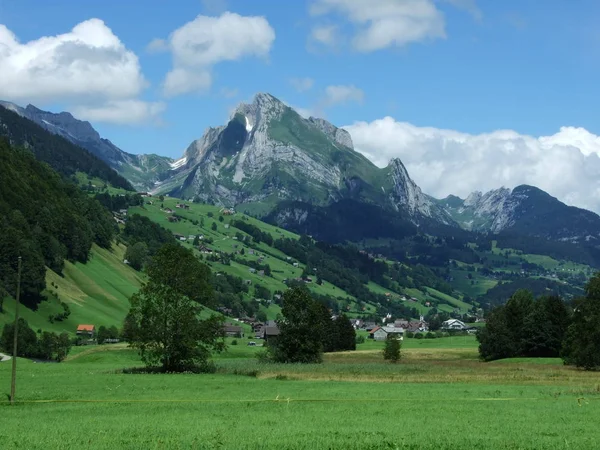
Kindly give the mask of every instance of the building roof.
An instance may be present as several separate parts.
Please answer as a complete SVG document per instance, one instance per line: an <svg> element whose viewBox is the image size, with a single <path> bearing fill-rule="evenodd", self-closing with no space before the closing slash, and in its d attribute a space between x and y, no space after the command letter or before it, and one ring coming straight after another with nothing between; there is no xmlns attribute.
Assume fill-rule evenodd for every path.
<svg viewBox="0 0 600 450"><path fill-rule="evenodd" d="M370 330L369 334L373 334L374 333L380 329L382 328L378 326L377 326L375 327L374 328Z"/></svg>
<svg viewBox="0 0 600 450"><path fill-rule="evenodd" d="M386 326L388 327L383 327L383 331L384 331L387 333L404 333L404 328L400 327L390 326Z"/></svg>
<svg viewBox="0 0 600 450"><path fill-rule="evenodd" d="M93 325L81 324L77 326L77 331L93 331L95 330L95 326Z"/></svg>
<svg viewBox="0 0 600 450"><path fill-rule="evenodd" d="M243 330L243 328L239 326L230 325L226 325L223 327L225 332L235 332L235 333L244 331Z"/></svg>

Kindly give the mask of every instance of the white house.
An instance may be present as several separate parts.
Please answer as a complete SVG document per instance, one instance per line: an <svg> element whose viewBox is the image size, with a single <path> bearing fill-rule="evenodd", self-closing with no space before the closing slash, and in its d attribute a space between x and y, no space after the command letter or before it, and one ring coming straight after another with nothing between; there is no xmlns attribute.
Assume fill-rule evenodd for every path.
<svg viewBox="0 0 600 450"><path fill-rule="evenodd" d="M441 328L447 330L465 330L468 328L465 323L457 319L450 319L443 322Z"/></svg>

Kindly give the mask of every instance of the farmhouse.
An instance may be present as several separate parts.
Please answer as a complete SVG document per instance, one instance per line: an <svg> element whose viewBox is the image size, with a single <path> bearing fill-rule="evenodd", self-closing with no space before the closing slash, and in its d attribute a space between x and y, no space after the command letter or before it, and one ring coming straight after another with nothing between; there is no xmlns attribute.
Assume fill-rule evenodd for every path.
<svg viewBox="0 0 600 450"><path fill-rule="evenodd" d="M81 324L77 326L76 335L81 336L87 336L91 338L95 336L96 331L94 325L82 324Z"/></svg>
<svg viewBox="0 0 600 450"><path fill-rule="evenodd" d="M230 324L225 324L223 328L225 335L229 337L243 338L244 337L243 328L239 326L235 326Z"/></svg>
<svg viewBox="0 0 600 450"><path fill-rule="evenodd" d="M263 339L268 342L269 339L275 339L280 333L277 323L273 320L269 320L262 326L256 335L257 338Z"/></svg>
<svg viewBox="0 0 600 450"><path fill-rule="evenodd" d="M386 327L377 327L371 330L368 337L377 341L383 341L387 339L388 335L395 336L399 340L403 340L404 328L392 326Z"/></svg>
<svg viewBox="0 0 600 450"><path fill-rule="evenodd" d="M445 330L458 330L460 331L465 330L468 328L465 323L457 319L450 319L443 322L441 328Z"/></svg>

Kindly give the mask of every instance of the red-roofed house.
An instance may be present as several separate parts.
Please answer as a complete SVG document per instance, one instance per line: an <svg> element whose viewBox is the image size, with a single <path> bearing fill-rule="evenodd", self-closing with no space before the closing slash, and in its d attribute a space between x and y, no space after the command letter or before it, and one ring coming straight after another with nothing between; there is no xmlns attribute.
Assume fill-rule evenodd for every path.
<svg viewBox="0 0 600 450"><path fill-rule="evenodd" d="M95 335L95 325L79 324L77 328L76 334L79 336L83 335L84 336L88 336L92 339Z"/></svg>

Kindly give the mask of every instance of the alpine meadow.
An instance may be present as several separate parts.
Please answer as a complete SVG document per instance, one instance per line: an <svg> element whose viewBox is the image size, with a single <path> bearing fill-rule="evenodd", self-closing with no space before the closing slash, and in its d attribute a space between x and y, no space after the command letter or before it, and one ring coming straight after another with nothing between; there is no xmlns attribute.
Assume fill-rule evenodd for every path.
<svg viewBox="0 0 600 450"><path fill-rule="evenodd" d="M600 415L600 143L595 113L600 65L593 36L600 6L586 0L577 6L549 0L544 8L517 2L398 0L205 1L183 0L174 6L158 0L104 3L23 1L0 6L0 391L0 449L35 449L597 449L600 435L595 421Z"/></svg>

